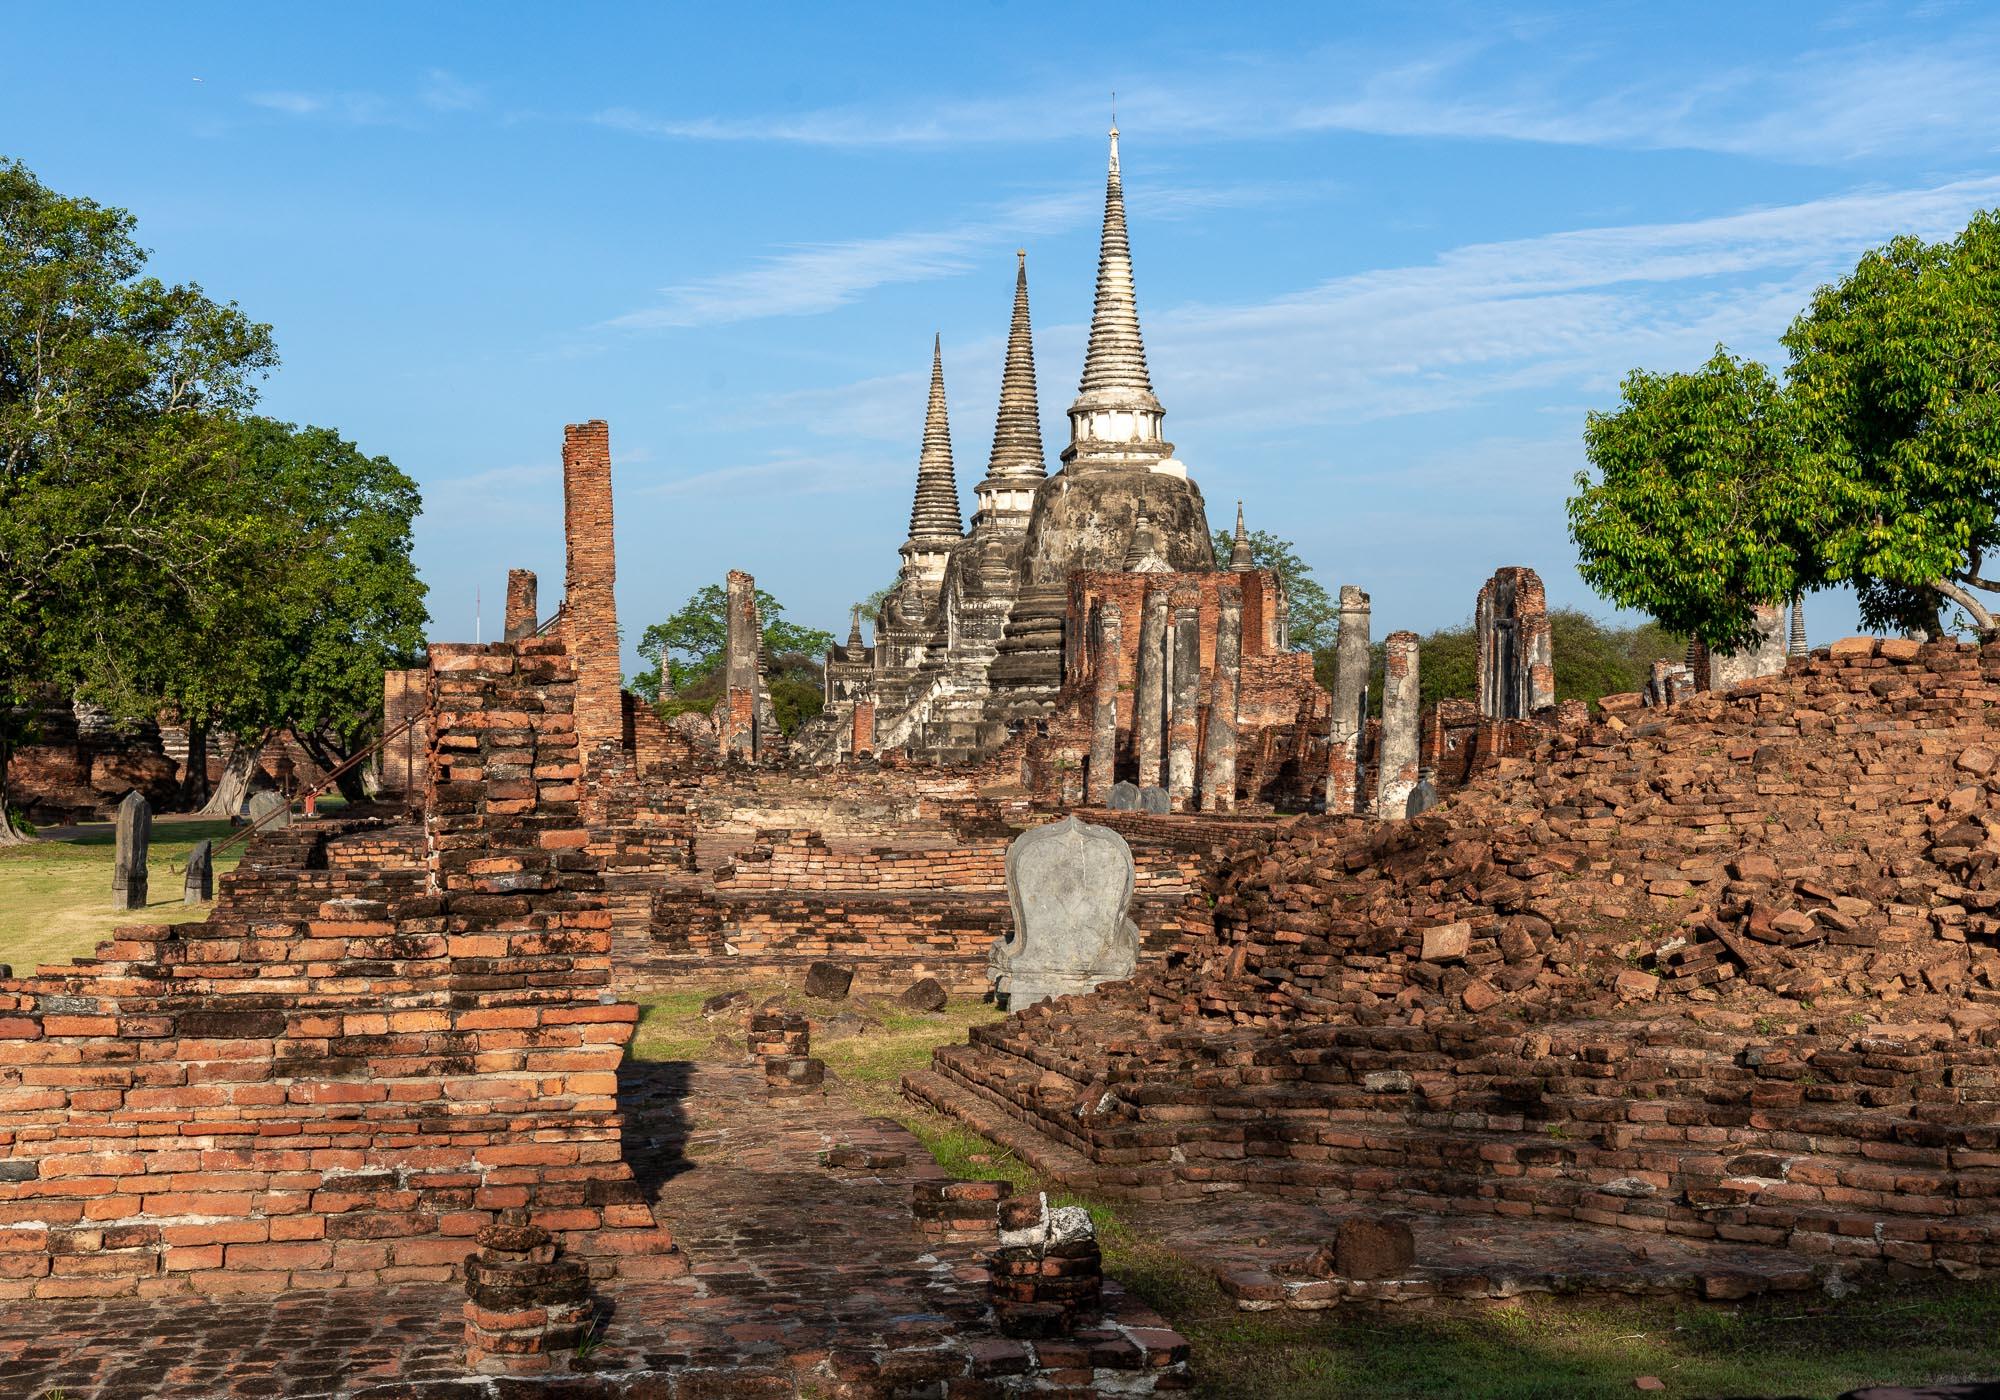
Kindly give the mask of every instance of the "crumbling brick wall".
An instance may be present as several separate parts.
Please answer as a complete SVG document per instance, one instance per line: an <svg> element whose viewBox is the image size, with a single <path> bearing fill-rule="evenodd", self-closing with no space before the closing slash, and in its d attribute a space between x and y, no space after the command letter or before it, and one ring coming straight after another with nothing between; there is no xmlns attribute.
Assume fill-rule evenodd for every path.
<svg viewBox="0 0 2000 1400"><path fill-rule="evenodd" d="M449 1277L499 1210L524 1206L600 1276L661 1274L681 1266L621 1157L616 1073L638 1012L610 994L609 919L579 813L574 669L556 641L433 649L430 693L436 728L424 846L425 892L392 901L333 897L302 917L219 911L208 923L122 929L100 959L0 982L0 1297L246 1293ZM348 880L355 869L327 862L322 875Z"/></svg>

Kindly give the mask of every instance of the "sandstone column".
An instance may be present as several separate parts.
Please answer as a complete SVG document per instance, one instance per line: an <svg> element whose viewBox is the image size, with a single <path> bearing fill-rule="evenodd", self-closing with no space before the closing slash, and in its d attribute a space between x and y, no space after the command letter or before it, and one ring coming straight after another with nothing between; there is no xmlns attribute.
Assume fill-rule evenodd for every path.
<svg viewBox="0 0 2000 1400"><path fill-rule="evenodd" d="M1414 632L1398 631L1385 638L1385 664L1376 813L1382 819L1401 819L1406 815L1410 795L1417 785L1420 703L1418 637Z"/></svg>
<svg viewBox="0 0 2000 1400"><path fill-rule="evenodd" d="M588 766L599 744L623 745L622 675L616 614L611 469L607 425L602 419L565 426L563 449L566 547L566 639L576 670L575 728L584 765Z"/></svg>
<svg viewBox="0 0 2000 1400"><path fill-rule="evenodd" d="M1196 761L1199 744L1200 662L1200 623L1198 606L1188 602L1175 608L1170 677L1171 701L1167 719L1166 785L1171 810L1188 811L1194 804L1196 785Z"/></svg>
<svg viewBox="0 0 2000 1400"><path fill-rule="evenodd" d="M117 809L115 824L114 879L113 908L120 911L144 909L148 902L148 851L152 822L151 806L142 793L135 790L127 793Z"/></svg>
<svg viewBox="0 0 2000 1400"><path fill-rule="evenodd" d="M1359 766L1361 738L1365 725L1366 695L1370 666L1369 642L1370 596L1357 586L1341 585L1339 596L1339 619L1330 733L1330 752L1326 802L1328 813L1347 814L1357 811L1359 796Z"/></svg>
<svg viewBox="0 0 2000 1400"><path fill-rule="evenodd" d="M1201 810L1227 812L1234 809L1237 772L1237 720L1242 629L1242 602L1240 585L1230 582L1218 589L1218 621L1201 787Z"/></svg>
<svg viewBox="0 0 2000 1400"><path fill-rule="evenodd" d="M725 693L722 710L721 745L724 756L735 755L747 760L755 759L761 632L757 613L754 578L746 572L732 569L727 576L727 625L725 655Z"/></svg>
<svg viewBox="0 0 2000 1400"><path fill-rule="evenodd" d="M1165 589L1155 589L1146 593L1141 630L1133 728L1138 767L1136 782L1140 787L1161 786L1162 733L1165 696L1165 665L1167 656L1168 600Z"/></svg>
<svg viewBox="0 0 2000 1400"><path fill-rule="evenodd" d="M1091 740L1088 762L1086 801L1093 805L1106 805L1115 779L1117 736L1117 696L1120 676L1122 619L1117 603L1105 601L1099 605L1094 640L1094 685Z"/></svg>
<svg viewBox="0 0 2000 1400"><path fill-rule="evenodd" d="M513 569L508 572L504 630L504 641L516 642L535 636L539 625L537 613L538 580L534 572L523 569Z"/></svg>

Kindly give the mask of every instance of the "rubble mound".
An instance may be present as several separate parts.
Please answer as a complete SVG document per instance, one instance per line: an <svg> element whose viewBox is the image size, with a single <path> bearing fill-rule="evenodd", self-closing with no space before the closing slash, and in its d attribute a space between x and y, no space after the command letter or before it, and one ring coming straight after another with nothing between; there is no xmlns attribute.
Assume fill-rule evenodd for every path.
<svg viewBox="0 0 2000 1400"><path fill-rule="evenodd" d="M1224 859L1184 915L1184 938L1164 968L974 1030L970 1045L945 1047L905 1090L1004 1141L1044 1171L1088 1189L1152 1200L1237 1191L1648 1232L1800 1259L1818 1274L1876 1268L2000 1269L2000 648L1853 639L1733 691L1551 737L1532 757L1506 760L1428 815L1385 827L1334 819L1301 822L1272 844ZM1791 1276L1768 1260L1725 1273L1730 1280Z"/></svg>
<svg viewBox="0 0 2000 1400"><path fill-rule="evenodd" d="M1613 721L1551 738L1534 756L1509 760L1425 817L1357 834L1351 824L1319 823L1220 872L1210 929L1197 917L1180 961L1198 1013L1258 1021L1390 1015L1413 1024L1460 1012L1572 1017L1659 995L1813 1005L1847 997L1901 1022L1938 1019L1969 1004L2000 1005L2000 649L1857 638L1756 683L1690 700L1646 724Z"/></svg>

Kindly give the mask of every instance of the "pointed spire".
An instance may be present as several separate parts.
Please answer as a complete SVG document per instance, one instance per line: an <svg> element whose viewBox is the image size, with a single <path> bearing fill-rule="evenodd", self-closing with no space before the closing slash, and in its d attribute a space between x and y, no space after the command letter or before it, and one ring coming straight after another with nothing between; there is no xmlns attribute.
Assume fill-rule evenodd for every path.
<svg viewBox="0 0 2000 1400"><path fill-rule="evenodd" d="M1803 614L1802 595L1795 595L1791 601L1791 616L1787 652L1789 656L1805 656L1808 651L1808 640Z"/></svg>
<svg viewBox="0 0 2000 1400"><path fill-rule="evenodd" d="M941 359L941 337L936 337L926 422L922 441L916 491L911 515L910 542L948 545L962 537L962 525L953 465Z"/></svg>
<svg viewBox="0 0 2000 1400"><path fill-rule="evenodd" d="M850 656L862 649L863 643L861 625L862 604L856 602L852 607L850 632L846 646L846 650Z"/></svg>
<svg viewBox="0 0 2000 1400"><path fill-rule="evenodd" d="M1255 567L1245 526L1242 502L1239 498L1237 505L1237 512L1233 546L1229 568L1235 572L1251 572Z"/></svg>
<svg viewBox="0 0 2000 1400"><path fill-rule="evenodd" d="M1106 197L1093 319L1079 393L1078 407L1089 401L1161 411L1152 389L1138 317L1122 190L1116 123L1111 127Z"/></svg>
<svg viewBox="0 0 2000 1400"><path fill-rule="evenodd" d="M1024 250L1019 250L1013 312L992 449L987 472L988 478L1041 479L1048 473L1042 438L1034 362Z"/></svg>

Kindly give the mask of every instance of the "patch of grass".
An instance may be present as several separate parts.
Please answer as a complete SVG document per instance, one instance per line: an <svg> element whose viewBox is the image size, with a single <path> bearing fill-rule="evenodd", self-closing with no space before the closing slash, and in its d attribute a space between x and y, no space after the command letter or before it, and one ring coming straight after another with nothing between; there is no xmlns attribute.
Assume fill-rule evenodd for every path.
<svg viewBox="0 0 2000 1400"><path fill-rule="evenodd" d="M0 848L0 963L12 964L17 974L31 972L38 964L63 962L89 955L120 926L184 922L205 918L213 905L184 905L182 868L193 844L205 838L219 843L231 831L227 820L156 817L148 853L149 903L144 911L115 911L110 907L116 832L108 821L60 829L60 837ZM215 879L236 866L242 848L238 845L215 862Z"/></svg>
<svg viewBox="0 0 2000 1400"><path fill-rule="evenodd" d="M628 1052L634 1059L650 1061L698 1060L709 1057L715 1035L734 1027L733 1012L709 1020L701 1014L701 1003L712 994L708 989L655 995L640 1004L640 1019Z"/></svg>
<svg viewBox="0 0 2000 1400"><path fill-rule="evenodd" d="M1506 1303L1411 1312L1335 1310L1322 1314L1240 1313L1197 1271L1155 1268L1125 1277L1191 1339L1202 1394L1233 1400L1320 1397L1492 1397L1496 1400L1564 1400L1631 1395L1637 1376L1658 1376L1668 1396L1760 1395L1829 1397L1872 1382L1913 1384L1994 1374L2000 1366L1993 1325L2000 1316L2000 1287L1963 1285L1850 1298L1844 1302L1786 1300L1733 1307L1630 1300L1603 1302L1533 1297Z"/></svg>

